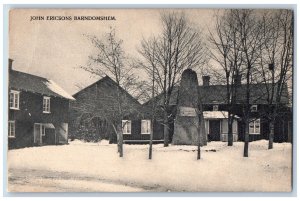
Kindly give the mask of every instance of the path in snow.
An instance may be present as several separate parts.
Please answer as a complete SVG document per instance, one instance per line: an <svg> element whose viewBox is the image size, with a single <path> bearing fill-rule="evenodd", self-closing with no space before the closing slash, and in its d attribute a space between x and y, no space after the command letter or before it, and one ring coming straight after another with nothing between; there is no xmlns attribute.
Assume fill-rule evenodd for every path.
<svg viewBox="0 0 300 201"><path fill-rule="evenodd" d="M168 190L158 186L144 186L140 187L132 183L127 183L120 181L118 182L100 178L81 175L75 175L67 172L49 171L44 170L22 169L9 169L9 176L8 180L9 184L9 192L150 192L148 191L163 192Z"/></svg>

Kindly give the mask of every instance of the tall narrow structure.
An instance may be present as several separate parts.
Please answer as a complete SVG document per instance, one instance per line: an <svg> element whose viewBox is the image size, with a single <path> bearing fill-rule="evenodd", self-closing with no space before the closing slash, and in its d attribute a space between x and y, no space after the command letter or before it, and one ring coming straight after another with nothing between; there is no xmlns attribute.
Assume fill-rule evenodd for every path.
<svg viewBox="0 0 300 201"><path fill-rule="evenodd" d="M198 90L198 80L196 72L191 69L186 69L182 74L181 82L178 93L177 113L174 125L174 133L173 137L172 144L177 145L197 145L198 143L202 146L207 144L207 139L205 133L204 120L203 115L202 106L200 102Z"/></svg>

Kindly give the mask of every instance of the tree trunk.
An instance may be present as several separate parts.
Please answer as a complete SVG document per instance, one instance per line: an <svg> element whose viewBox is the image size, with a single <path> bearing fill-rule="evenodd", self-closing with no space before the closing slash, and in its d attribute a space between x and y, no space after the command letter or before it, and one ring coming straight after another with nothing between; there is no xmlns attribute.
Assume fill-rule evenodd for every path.
<svg viewBox="0 0 300 201"><path fill-rule="evenodd" d="M268 149L273 149L274 134L274 122L275 122L273 118L269 123L269 144Z"/></svg>
<svg viewBox="0 0 300 201"><path fill-rule="evenodd" d="M117 142L119 157L123 157L123 135L121 125L118 125L117 128Z"/></svg>
<svg viewBox="0 0 300 201"><path fill-rule="evenodd" d="M228 123L228 146L233 146L233 127L232 129L233 119L232 121L233 117L230 115L229 114Z"/></svg>
<svg viewBox="0 0 300 201"><path fill-rule="evenodd" d="M123 135L121 131L119 134L120 135L118 144L119 148L119 157L123 157Z"/></svg>
<svg viewBox="0 0 300 201"><path fill-rule="evenodd" d="M228 146L233 146L233 134L232 123L229 123L228 126Z"/></svg>
<svg viewBox="0 0 300 201"><path fill-rule="evenodd" d="M200 160L201 158L201 152L200 147L200 143L198 143L197 152L197 160Z"/></svg>
<svg viewBox="0 0 300 201"><path fill-rule="evenodd" d="M248 153L249 139L249 120L247 117L245 125L245 132L244 147L244 157L248 157Z"/></svg>
<svg viewBox="0 0 300 201"><path fill-rule="evenodd" d="M201 158L201 154L200 143L201 145L200 140L200 128L198 128L198 140L197 145L198 143L197 148L197 160L200 160Z"/></svg>
<svg viewBox="0 0 300 201"><path fill-rule="evenodd" d="M198 118L200 119L199 124L197 129L198 131L197 146L197 160L201 159L201 151L200 147L201 141L201 122L204 120L201 118L202 119Z"/></svg>
<svg viewBox="0 0 300 201"><path fill-rule="evenodd" d="M154 125L154 121L153 118L152 118L150 135L149 148L149 159L152 159L152 144L153 142L152 143L153 139L153 134L154 128L153 130Z"/></svg>
<svg viewBox="0 0 300 201"><path fill-rule="evenodd" d="M167 147L169 144L169 128L168 115L166 111L164 114L164 147Z"/></svg>

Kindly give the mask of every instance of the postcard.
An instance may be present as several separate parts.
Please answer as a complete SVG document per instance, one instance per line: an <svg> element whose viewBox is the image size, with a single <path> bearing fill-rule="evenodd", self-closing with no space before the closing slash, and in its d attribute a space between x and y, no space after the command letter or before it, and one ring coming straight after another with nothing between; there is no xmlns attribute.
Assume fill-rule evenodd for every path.
<svg viewBox="0 0 300 201"><path fill-rule="evenodd" d="M9 13L9 54L7 70L8 74L7 171L7 192L291 192L293 176L293 107L294 27L294 11L287 9L237 9L209 8L161 9L156 8L108 9L30 9L12 8Z"/></svg>

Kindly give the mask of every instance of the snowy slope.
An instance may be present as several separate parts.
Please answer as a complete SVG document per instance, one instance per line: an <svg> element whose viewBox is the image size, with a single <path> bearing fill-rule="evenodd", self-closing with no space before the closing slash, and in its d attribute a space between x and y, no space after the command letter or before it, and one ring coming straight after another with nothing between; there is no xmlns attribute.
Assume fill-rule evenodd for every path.
<svg viewBox="0 0 300 201"><path fill-rule="evenodd" d="M272 192L277 191L286 192L291 191L291 143L274 144L274 150L267 150L268 142L264 140L250 143L248 158L242 157L243 151L243 143L239 142L234 143L234 147L227 147L225 142L211 142L206 146L201 148L201 160L196 160L196 146L175 146L163 147L163 145L153 145L153 160L148 160L148 145L124 145L124 157L119 159L116 145L107 144L106 142L96 143L87 143L75 141L68 145L56 146L34 147L8 151L8 166L10 170L46 170L52 172L65 172L82 177L90 177L104 179L112 182L129 184L146 189L164 189L161 191L189 191L193 192L214 191L241 191ZM86 181L82 181L82 188L87 188L92 184L87 184ZM95 191L95 187L86 191ZM118 187L111 191L119 191ZM99 182L99 187L97 191L102 188Z"/></svg>

